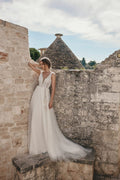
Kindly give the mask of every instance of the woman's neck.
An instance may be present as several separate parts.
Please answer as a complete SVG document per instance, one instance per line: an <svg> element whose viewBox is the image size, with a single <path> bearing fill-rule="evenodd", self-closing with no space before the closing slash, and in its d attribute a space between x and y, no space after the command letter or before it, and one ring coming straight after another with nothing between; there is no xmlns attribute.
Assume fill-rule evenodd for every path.
<svg viewBox="0 0 120 180"><path fill-rule="evenodd" d="M45 71L43 72L50 72L50 69L48 68L43 70Z"/></svg>

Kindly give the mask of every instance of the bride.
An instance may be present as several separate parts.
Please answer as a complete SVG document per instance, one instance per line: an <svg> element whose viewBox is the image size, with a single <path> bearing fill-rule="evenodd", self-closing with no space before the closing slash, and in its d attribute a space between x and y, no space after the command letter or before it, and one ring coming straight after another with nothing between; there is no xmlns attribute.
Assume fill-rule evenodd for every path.
<svg viewBox="0 0 120 180"><path fill-rule="evenodd" d="M38 154L46 152L48 152L50 159L54 161L59 160L65 160L76 159L76 160L84 157L89 153L92 151L90 149L86 149L83 147L71 141L63 135L57 123L57 122L53 107L53 102L55 91L55 87L56 77L55 73L50 70L51 64L50 59L46 57L44 57L40 59L39 63L34 63L34 64L29 61L28 64L39 76L39 83L33 93L30 104L29 115L30 127L29 140L28 145L30 154ZM50 95L49 89L50 85L52 89Z"/></svg>

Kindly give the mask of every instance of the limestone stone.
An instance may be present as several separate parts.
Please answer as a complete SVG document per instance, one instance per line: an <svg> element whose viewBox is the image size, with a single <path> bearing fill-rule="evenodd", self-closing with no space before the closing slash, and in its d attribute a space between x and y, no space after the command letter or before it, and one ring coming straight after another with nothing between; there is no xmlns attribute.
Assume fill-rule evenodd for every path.
<svg viewBox="0 0 120 180"><path fill-rule="evenodd" d="M54 107L58 124L61 130L65 136L73 141L86 147L92 147L95 151L95 170L96 174L105 176L109 175L115 177L119 174L120 152L120 110L120 60L117 56L118 50L108 58L104 62L97 66L95 70L78 70L74 69L64 70L59 70L53 69L56 74L56 89L54 101ZM0 53L1 53L0 57L5 57L0 62L0 138L1 142L0 147L0 176L4 179L13 179L13 171L10 158L28 152L27 145L28 141L27 137L28 125L28 113L29 105L32 94L38 83L38 75L31 70L26 63L25 58L29 58L28 31L26 28L0 20ZM11 172L7 170L11 168ZM3 167L5 167L3 171Z"/></svg>
<svg viewBox="0 0 120 180"><path fill-rule="evenodd" d="M25 111L26 117L21 116L20 121L16 126L14 117L17 113L17 115L21 115L22 105L26 110L26 106L28 109L29 100L31 95L30 93L32 88L27 86L28 95L26 94L24 99L24 95L22 92L26 91L27 81L31 82L31 87L35 82L32 81L33 77L33 73L25 62L25 58L29 58L28 35L28 31L26 28L7 22L0 20L0 37L1 41L0 46L0 138L1 142L0 147L0 179L4 180L5 179L13 180L13 174L11 162L11 158L21 151L22 153L26 152L27 146L27 137L26 139L24 131L27 132L27 127L26 129L27 123L27 111ZM17 95L18 90L17 89L20 84L19 91L21 94L20 98L18 93ZM22 73L26 74L26 76L22 76ZM20 135L17 137L14 135L16 134ZM24 117L25 119L26 121L24 121ZM19 150L15 150L18 148Z"/></svg>
<svg viewBox="0 0 120 180"><path fill-rule="evenodd" d="M4 102L4 97L2 96L0 96L0 104L3 104Z"/></svg>
<svg viewBox="0 0 120 180"><path fill-rule="evenodd" d="M23 84L24 80L22 79L16 79L15 82L17 84Z"/></svg>
<svg viewBox="0 0 120 180"><path fill-rule="evenodd" d="M44 154L36 155L29 155L19 156L12 159L13 164L16 168L15 175L16 177L17 175L18 179L25 180L29 179L34 180L38 178L38 179L43 180L49 179L50 180L74 180L91 180L93 179L94 167L94 154L91 154L87 157L80 160L74 161L51 161L49 158L47 153L42 153Z"/></svg>
<svg viewBox="0 0 120 180"><path fill-rule="evenodd" d="M0 64L3 60L3 62L7 62L8 60L8 53L2 52L0 52Z"/></svg>

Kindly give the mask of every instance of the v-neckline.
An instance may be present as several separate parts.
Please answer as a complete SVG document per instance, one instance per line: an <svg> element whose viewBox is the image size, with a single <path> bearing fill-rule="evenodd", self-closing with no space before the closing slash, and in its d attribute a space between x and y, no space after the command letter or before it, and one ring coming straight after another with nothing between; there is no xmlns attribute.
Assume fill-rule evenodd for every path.
<svg viewBox="0 0 120 180"><path fill-rule="evenodd" d="M42 76L42 83L44 83L44 81L48 78L51 73L51 70L49 74L46 78L43 78L43 72L41 72Z"/></svg>

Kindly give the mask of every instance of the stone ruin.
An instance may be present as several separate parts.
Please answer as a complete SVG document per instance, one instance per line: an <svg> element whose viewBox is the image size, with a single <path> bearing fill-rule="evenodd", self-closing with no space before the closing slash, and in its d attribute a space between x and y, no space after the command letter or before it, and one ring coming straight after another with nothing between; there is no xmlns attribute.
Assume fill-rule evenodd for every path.
<svg viewBox="0 0 120 180"><path fill-rule="evenodd" d="M120 49L107 58L101 64L97 66L95 70L75 70L71 69L67 70L55 70L57 79L54 106L59 126L64 135L73 141L78 143L86 147L91 147L95 150L94 173L94 179L98 180L101 179L119 179L120 169ZM15 179L15 169L13 166L12 159L17 156L27 155L28 151L27 145L28 139L27 135L28 129L28 114L30 99L35 88L38 82L37 80L38 76L28 66L25 59L29 57L28 31L26 28L1 20L0 21L0 95L0 168L0 180L11 180ZM72 168L70 172L74 171L77 167L79 169L78 165L68 164ZM89 167L85 165L86 173ZM48 167L48 174L50 171ZM14 163L17 161L15 158ZM79 164L80 168L81 164ZM35 168L40 171L39 169Z"/></svg>

